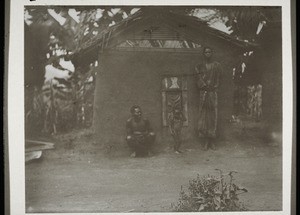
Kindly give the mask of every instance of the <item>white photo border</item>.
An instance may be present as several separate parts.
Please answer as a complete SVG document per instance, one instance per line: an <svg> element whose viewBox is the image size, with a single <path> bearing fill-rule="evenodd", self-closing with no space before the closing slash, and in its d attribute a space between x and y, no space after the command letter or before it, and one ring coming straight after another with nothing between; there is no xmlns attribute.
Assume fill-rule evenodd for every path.
<svg viewBox="0 0 300 215"><path fill-rule="evenodd" d="M291 39L291 24L290 1L284 0L253 0L249 1L237 0L204 0L198 1L184 0L151 0L153 1L145 0L141 1L133 0L104 0L67 0L63 1L59 0L38 0L34 1L26 0L11 0L10 5L9 51L8 68L8 93L7 97L8 107L8 128L9 168L10 190L10 209L11 215L32 214L25 211L25 161L24 144L25 140L24 129L24 6L37 5L43 6L50 5L68 5L72 6L81 5L159 5L164 6L175 5L228 6L282 6L282 61L283 65L282 76L283 88L282 92L283 104L283 152L282 150L283 176L282 211L270 211L242 212L244 214L263 214L278 215L289 214L291 210L291 172L292 156L293 106L293 77ZM227 215L236 214L240 214L241 212L226 212ZM225 214L216 212L205 212L205 214ZM79 213L82 214L101 214L99 213ZM45 215L57 213L42 213ZM163 213L167 215L174 213ZM64 213L68 215L74 213ZM110 213L100 213L103 214L112 214ZM185 213L175 213L178 214L187 214ZM136 214L144 214L142 213L133 213Z"/></svg>

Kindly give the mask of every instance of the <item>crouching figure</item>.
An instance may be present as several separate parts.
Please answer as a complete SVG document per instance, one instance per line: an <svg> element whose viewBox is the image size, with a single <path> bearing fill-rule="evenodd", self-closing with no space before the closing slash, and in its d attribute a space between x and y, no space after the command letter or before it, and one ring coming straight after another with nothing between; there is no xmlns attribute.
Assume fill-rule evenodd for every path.
<svg viewBox="0 0 300 215"><path fill-rule="evenodd" d="M156 136L151 127L149 120L143 118L141 108L137 105L135 105L131 107L130 111L132 116L127 120L126 125L126 130L127 134L126 138L126 142L133 152L130 157L135 157L148 156L152 154L151 149L155 140Z"/></svg>

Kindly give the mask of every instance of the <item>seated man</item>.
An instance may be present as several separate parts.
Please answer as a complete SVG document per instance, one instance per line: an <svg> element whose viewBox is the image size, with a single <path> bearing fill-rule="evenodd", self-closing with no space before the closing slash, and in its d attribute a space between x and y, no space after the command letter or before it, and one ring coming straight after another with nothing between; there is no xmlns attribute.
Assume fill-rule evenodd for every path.
<svg viewBox="0 0 300 215"><path fill-rule="evenodd" d="M142 114L141 109L139 106L135 105L133 106L132 106L130 110L132 115L132 117L127 120L126 124L126 128L127 134L126 139L127 143L132 150L134 151L131 156L133 157L149 155L151 146L153 145L155 138L155 134L152 130L150 123L147 119L142 118Z"/></svg>

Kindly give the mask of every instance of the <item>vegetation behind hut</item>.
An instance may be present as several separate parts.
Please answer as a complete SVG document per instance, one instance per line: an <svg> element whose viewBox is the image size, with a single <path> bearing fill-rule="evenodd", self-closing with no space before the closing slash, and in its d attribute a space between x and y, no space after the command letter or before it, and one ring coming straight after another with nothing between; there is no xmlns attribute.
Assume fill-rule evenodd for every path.
<svg viewBox="0 0 300 215"><path fill-rule="evenodd" d="M89 55L85 60L77 61L73 58L75 53L97 38L100 34L121 21L130 17L137 13L142 12L146 13L154 10L158 11L157 7L116 7L106 6L102 7L90 6L86 7L82 6L71 7L53 6L46 7L42 6L27 6L24 11L25 17L25 118L27 134L33 135L41 132L52 133L67 131L76 127L86 127L92 125L93 105L93 91L95 87L95 74L93 67L97 66L97 53ZM262 30L264 26L281 18L280 9L263 7L161 7L161 13L165 10L172 11L179 14L198 17L200 19L212 24L218 21L223 22L230 32L232 37L246 41L256 42L262 41L258 30ZM45 67L51 64L54 68L70 74L62 78L55 78L45 81ZM67 61L71 61L76 69L72 72L63 67L59 63L61 59ZM206 15L199 16L201 13Z"/></svg>

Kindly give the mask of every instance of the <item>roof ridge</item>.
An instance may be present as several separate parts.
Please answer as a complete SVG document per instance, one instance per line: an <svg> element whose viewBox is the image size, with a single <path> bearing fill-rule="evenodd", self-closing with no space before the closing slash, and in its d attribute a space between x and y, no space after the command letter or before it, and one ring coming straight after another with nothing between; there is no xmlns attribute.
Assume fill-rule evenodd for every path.
<svg viewBox="0 0 300 215"><path fill-rule="evenodd" d="M189 21L189 25L193 28L198 26L196 25L202 25L206 29L207 33L215 36L230 42L232 42L239 46L258 46L258 44L240 39L232 36L220 30L213 28L209 26L207 21L201 20L200 18L189 15L178 14L178 13L169 10L167 13L161 13L162 10L156 10L159 12L150 13L150 10L145 11L139 10L134 14L122 20L118 23L103 30L101 33L82 44L80 48L73 53L75 54L87 49L99 43L109 34L109 38L112 32L121 27L125 25L125 27L130 23L141 19L158 18L168 19L171 22L188 23L185 21ZM156 15L159 14L159 16Z"/></svg>

